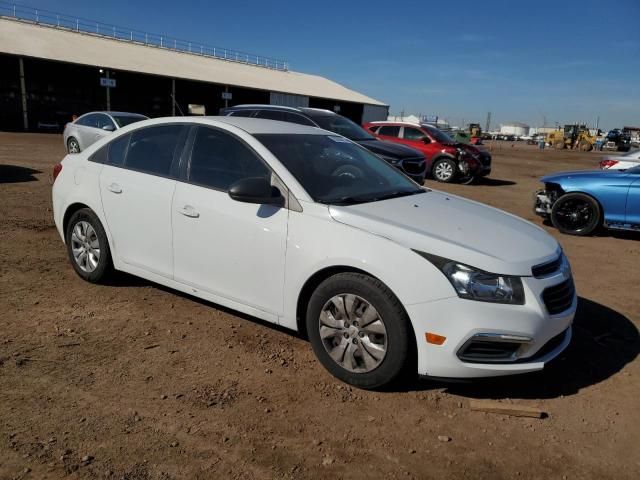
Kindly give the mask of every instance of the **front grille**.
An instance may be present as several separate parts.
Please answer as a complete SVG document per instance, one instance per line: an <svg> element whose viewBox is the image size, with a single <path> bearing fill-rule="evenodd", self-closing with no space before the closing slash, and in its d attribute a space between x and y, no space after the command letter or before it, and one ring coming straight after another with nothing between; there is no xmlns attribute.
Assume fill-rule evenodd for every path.
<svg viewBox="0 0 640 480"><path fill-rule="evenodd" d="M552 274L559 270L562 264L563 257L560 255L554 260L543 264L537 265L532 267L532 273L535 278L543 278Z"/></svg>
<svg viewBox="0 0 640 480"><path fill-rule="evenodd" d="M406 173L414 175L423 173L425 170L425 160L422 158L411 158L407 159L403 159L402 164L403 168Z"/></svg>
<svg viewBox="0 0 640 480"><path fill-rule="evenodd" d="M557 285L545 289L542 294L542 298L549 314L554 315L561 313L567 310L571 307L575 293L575 288L572 277L567 280Z"/></svg>
<svg viewBox="0 0 640 480"><path fill-rule="evenodd" d="M472 363L484 363L503 362L512 360L515 353L520 347L522 343L512 342L477 340L471 340L459 351L457 355L460 360Z"/></svg>

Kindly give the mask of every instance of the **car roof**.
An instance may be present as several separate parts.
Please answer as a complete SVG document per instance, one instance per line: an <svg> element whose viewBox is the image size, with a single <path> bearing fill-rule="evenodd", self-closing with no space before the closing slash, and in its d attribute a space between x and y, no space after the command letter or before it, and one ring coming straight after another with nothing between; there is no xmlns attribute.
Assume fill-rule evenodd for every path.
<svg viewBox="0 0 640 480"><path fill-rule="evenodd" d="M336 134L319 128L291 123L266 119L226 116L183 116L181 117L165 117L150 119L129 125L120 130L127 131L131 131L149 126L176 123L180 123L198 125L222 126L221 124L227 125L238 128L252 135L263 134L296 134L329 135L336 136Z"/></svg>
<svg viewBox="0 0 640 480"><path fill-rule="evenodd" d="M299 113L304 113L310 115L320 114L327 115L338 115L338 114L329 110L325 109L309 107L294 107L278 105L262 104L242 104L226 108L225 111L242 110L251 110L255 109L289 111Z"/></svg>
<svg viewBox="0 0 640 480"><path fill-rule="evenodd" d="M373 122L369 122L369 124L376 125L404 125L418 127L426 126L427 125L412 122L398 121L371 121Z"/></svg>
<svg viewBox="0 0 640 480"><path fill-rule="evenodd" d="M84 116L92 114L101 114L112 115L121 116L140 117L149 118L144 115L137 113L128 112L116 111L92 111L84 114L81 116Z"/></svg>

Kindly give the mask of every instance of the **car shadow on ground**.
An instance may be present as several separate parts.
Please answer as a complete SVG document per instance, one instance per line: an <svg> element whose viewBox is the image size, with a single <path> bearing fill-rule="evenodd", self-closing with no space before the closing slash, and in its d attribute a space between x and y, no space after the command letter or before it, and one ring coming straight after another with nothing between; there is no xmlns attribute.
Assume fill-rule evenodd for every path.
<svg viewBox="0 0 640 480"><path fill-rule="evenodd" d="M0 184L7 183L15 183L35 181L39 180L33 175L41 173L41 171L25 167L13 165L8 165L2 164L0 167Z"/></svg>
<svg viewBox="0 0 640 480"><path fill-rule="evenodd" d="M522 375L475 380L464 383L450 383L438 381L422 381L412 385L418 389L427 389L431 387L445 387L448 393L479 399L493 399L512 398L535 399L554 398L576 394L579 390L604 381L620 371L637 357L640 350L640 339L637 327L624 315L596 302L580 297L578 307L573 326L573 337L570 345L563 353L539 372Z"/></svg>
<svg viewBox="0 0 640 480"><path fill-rule="evenodd" d="M580 297L573 327L573 336L569 347L540 372L502 377L457 381L447 381L439 379L418 379L410 373L400 382L384 390L387 391L424 391L443 388L449 393L470 398L485 399L517 398L530 399L554 398L576 394L581 389L602 382L620 371L640 354L640 336L637 327L624 315L596 302ZM193 296L119 271L106 285L116 287L145 287L150 286L256 324L308 342L304 334Z"/></svg>
<svg viewBox="0 0 640 480"><path fill-rule="evenodd" d="M515 185L518 183L510 180L505 180L487 177L481 177L476 180L477 184L485 186L510 186Z"/></svg>

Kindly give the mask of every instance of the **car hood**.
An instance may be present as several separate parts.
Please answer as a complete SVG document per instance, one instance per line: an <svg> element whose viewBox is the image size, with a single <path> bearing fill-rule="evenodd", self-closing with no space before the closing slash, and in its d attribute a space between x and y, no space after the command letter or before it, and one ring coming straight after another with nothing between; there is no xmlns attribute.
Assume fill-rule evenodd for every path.
<svg viewBox="0 0 640 480"><path fill-rule="evenodd" d="M605 178L611 175L620 175L625 173L619 170L603 169L605 170L600 169L596 170L590 170L574 171L560 172L542 177L540 181L544 183L557 183L570 180L581 179L588 179Z"/></svg>
<svg viewBox="0 0 640 480"><path fill-rule="evenodd" d="M404 145L373 139L370 140L365 140L357 141L357 143L372 152L378 154L400 159L405 158L425 157L419 150Z"/></svg>
<svg viewBox="0 0 640 480"><path fill-rule="evenodd" d="M447 258L490 272L511 275L530 276L532 266L552 260L558 255L560 247L557 241L542 229L520 218L500 210L472 201L437 191L427 191L422 194L350 206L330 206L329 211L334 220L389 239L408 248Z"/></svg>

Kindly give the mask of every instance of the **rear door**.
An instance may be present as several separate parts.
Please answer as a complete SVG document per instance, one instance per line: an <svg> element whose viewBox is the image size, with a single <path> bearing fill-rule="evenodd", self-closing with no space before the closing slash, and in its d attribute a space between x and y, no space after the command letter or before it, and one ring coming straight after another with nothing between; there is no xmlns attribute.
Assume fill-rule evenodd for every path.
<svg viewBox="0 0 640 480"><path fill-rule="evenodd" d="M112 236L114 255L117 261L170 279L173 274L172 230L171 225L171 205L176 183L178 161L183 148L188 127L178 124L166 124L143 128L118 138L109 144L108 159L101 172L100 179L100 190L108 228Z"/></svg>
<svg viewBox="0 0 640 480"><path fill-rule="evenodd" d="M182 172L182 180L177 183L172 209L173 247L175 262L175 280L226 299L267 312L274 323L282 310L285 256L288 210L284 207L243 203L231 199L227 193L229 186L238 180L249 177L263 177L271 179L273 174L268 166L243 140L227 131L210 127L199 126L192 137L191 155L186 170Z"/></svg>

